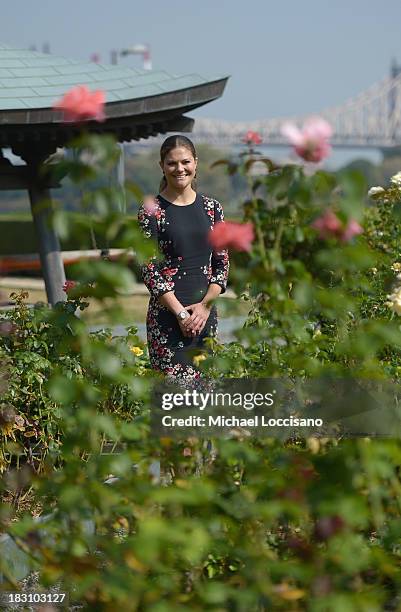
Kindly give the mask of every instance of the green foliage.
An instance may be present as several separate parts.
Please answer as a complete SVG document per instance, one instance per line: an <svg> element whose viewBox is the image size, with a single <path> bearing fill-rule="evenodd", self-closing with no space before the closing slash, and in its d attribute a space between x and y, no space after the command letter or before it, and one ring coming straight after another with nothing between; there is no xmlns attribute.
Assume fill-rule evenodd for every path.
<svg viewBox="0 0 401 612"><path fill-rule="evenodd" d="M401 339L398 327L385 303L385 287L381 273L375 279L372 270L389 270L390 260L383 252L384 247L389 253L389 243L380 241L385 232L392 232L394 248L398 229L391 210L384 215L365 207L367 187L361 175L354 171L343 172L336 177L321 170L306 177L301 167L285 166L270 172L266 177L250 181L250 196L244 205L244 220L253 222L256 237L251 255L235 254L231 278L239 294L251 304L251 311L245 329L238 331L238 342L220 348L218 362L212 358L203 363L211 372L253 377L322 375L330 372L346 376L351 368L355 375L366 377L388 376L388 363L381 360L384 353L398 355ZM351 219L361 222L365 220L367 230L364 235L345 243L334 236L322 241L310 224L328 209L335 210L344 227ZM376 222L380 228L380 240L372 240L371 225ZM369 322L373 313L367 314L367 306L375 301L374 324ZM398 377L397 367L392 367L392 376ZM246 163L238 170L247 173Z"/></svg>
<svg viewBox="0 0 401 612"><path fill-rule="evenodd" d="M71 408L76 407L74 385L93 398L100 413L107 413L111 410L127 421L140 410L140 404L132 392L131 377L143 375L149 367L144 348L136 335L136 327L129 328L126 338L113 338L111 330L100 331L86 336L84 346L79 343L79 330L85 327L75 313L86 307L82 294L87 295L90 287L74 289L80 297L58 305L54 312L41 303L30 309L24 304L28 293L11 294L16 303L15 309L0 315L0 325L7 325L9 330L0 339L0 358L3 384L0 403L0 472L16 463L28 463L37 472L42 472L47 455L59 453L63 436L61 405L69 404ZM112 371L115 375L101 394L96 394L96 388ZM145 357L135 356L131 351L133 346ZM88 356L86 366L83 355ZM92 364L99 366L96 371ZM93 354L93 361L88 358Z"/></svg>
<svg viewBox="0 0 401 612"><path fill-rule="evenodd" d="M101 300L114 295L131 280L125 257L117 262L86 262L75 270L79 284L69 291L67 303L50 310L41 306L29 311L20 296L17 309L0 317L2 367L0 429L5 470L0 525L28 552L45 588L61 582L71 599L95 610L228 610L249 611L276 610L350 611L398 609L401 581L399 536L401 532L400 480L401 448L398 440L289 439L285 442L267 438L226 437L207 442L199 438L176 441L150 435L151 385L157 374L149 369L146 352L131 327L126 338L112 338L109 330L90 335L78 315L89 295ZM327 373L397 380L399 369L400 327L384 300L395 277L389 265L398 257L396 205L364 209L366 184L355 170L335 176L322 171L308 175L298 166L279 167L264 159L268 173L254 178L248 152L239 161L219 164L248 187L242 218L253 223L256 237L250 253L232 253L231 286L250 307L249 317L236 342L224 346L211 340L212 356L202 361L205 371L217 377L310 377ZM111 241L118 233L126 249L134 245L140 261L151 254L134 221L125 219L113 205L112 193L103 189L82 203L97 213L92 222L99 233ZM81 141L71 172L83 191L112 161L115 149L109 141ZM330 206L344 225L352 218L364 223L364 235L342 244L335 236L322 240L310 224ZM72 223L68 214L59 211L54 220L64 234L88 232L88 215L76 215ZM47 518L39 524L19 502L28 490L32 504ZM35 465L30 452L41 444L41 462ZM91 161L81 155L92 148ZM10 574L7 587L16 587Z"/></svg>

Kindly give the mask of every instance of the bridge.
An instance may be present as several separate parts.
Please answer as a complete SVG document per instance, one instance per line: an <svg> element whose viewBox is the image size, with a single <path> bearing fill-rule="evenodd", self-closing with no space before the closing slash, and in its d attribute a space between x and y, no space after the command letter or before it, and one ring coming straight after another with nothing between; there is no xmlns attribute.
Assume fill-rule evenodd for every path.
<svg viewBox="0 0 401 612"><path fill-rule="evenodd" d="M334 147L353 148L389 149L401 145L401 67L393 61L389 76L358 95L349 99L342 104L316 113L328 121L333 128L334 134L330 141ZM196 118L193 132L189 135L195 143L204 143L229 148L239 144L247 131L252 130L260 134L266 146L288 146L288 142L281 134L281 127L284 122L291 121L300 126L309 115L268 119L264 120L235 122L203 118ZM159 137L150 141L141 141L140 145L153 144L163 141Z"/></svg>

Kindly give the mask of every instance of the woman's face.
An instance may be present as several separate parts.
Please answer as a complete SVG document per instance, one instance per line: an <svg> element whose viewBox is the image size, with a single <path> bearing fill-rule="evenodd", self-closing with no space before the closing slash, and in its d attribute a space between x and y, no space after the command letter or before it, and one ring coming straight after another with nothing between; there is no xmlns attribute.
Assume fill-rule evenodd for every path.
<svg viewBox="0 0 401 612"><path fill-rule="evenodd" d="M180 191L191 185L191 183L196 173L197 161L193 156L190 150L185 147L176 147L166 154L163 162L159 163L165 175L169 187Z"/></svg>

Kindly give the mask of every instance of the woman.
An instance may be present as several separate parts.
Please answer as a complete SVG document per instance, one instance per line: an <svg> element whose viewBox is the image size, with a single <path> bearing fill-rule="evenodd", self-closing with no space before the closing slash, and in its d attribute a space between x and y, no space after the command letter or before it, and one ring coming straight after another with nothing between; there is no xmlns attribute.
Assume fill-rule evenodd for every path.
<svg viewBox="0 0 401 612"><path fill-rule="evenodd" d="M228 251L213 252L208 239L208 235L214 224L224 219L222 207L217 200L195 192L195 179L198 160L193 143L184 136L176 135L165 139L160 151L160 166L163 172L159 195L151 206L141 205L138 215L139 223L146 236L155 239L163 256L162 260L154 258L142 268L143 279L151 295L147 315L147 333L149 353L152 367L164 373L170 378L191 384L202 375L193 362L193 357L204 344L204 338L217 335L217 311L213 302L226 288L229 266Z"/></svg>

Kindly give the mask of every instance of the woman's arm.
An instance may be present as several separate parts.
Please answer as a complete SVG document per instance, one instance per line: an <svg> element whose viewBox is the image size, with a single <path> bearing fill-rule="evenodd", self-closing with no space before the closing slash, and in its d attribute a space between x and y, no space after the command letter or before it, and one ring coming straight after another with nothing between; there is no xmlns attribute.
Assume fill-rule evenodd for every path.
<svg viewBox="0 0 401 612"><path fill-rule="evenodd" d="M178 313L182 311L187 310L185 308L177 298L173 291L165 293L159 297L158 302L167 307L177 318L178 323L181 330L184 336L188 337L192 337L196 332L192 330L192 326L189 321L190 316L183 320L177 317Z"/></svg>
<svg viewBox="0 0 401 612"><path fill-rule="evenodd" d="M180 311L186 310L181 303L177 298L174 292L170 291L160 296L158 302L167 307L176 317Z"/></svg>
<svg viewBox="0 0 401 612"><path fill-rule="evenodd" d="M211 283L208 288L207 292L201 301L201 305L202 304L207 307L222 293L222 288L220 285L215 283Z"/></svg>
<svg viewBox="0 0 401 612"><path fill-rule="evenodd" d="M152 296L158 298L164 294L173 291L174 283L165 279L161 272L161 265L156 253L141 266L141 273L143 281ZM156 249L158 249L158 236L157 221L155 215L157 213L149 211L142 204L138 211L138 219L139 225L144 235L152 240Z"/></svg>
<svg viewBox="0 0 401 612"><path fill-rule="evenodd" d="M174 291L174 283L165 279L160 270L160 263L157 257L153 256L150 260L143 264L141 268L141 272L143 281L152 296L156 297L160 303L168 308L175 316L186 308L181 303L176 297ZM154 211L152 213L142 205L139 209L138 214L138 221L143 234L148 238L153 240L158 249L158 237L157 222ZM178 320L181 329L184 335L191 336L192 334L188 328L188 320Z"/></svg>
<svg viewBox="0 0 401 612"><path fill-rule="evenodd" d="M213 284L217 284L221 289L221 295L226 291L229 269L229 257L227 248L220 251L213 251L211 260L212 274L209 287ZM220 222L224 222L224 213L221 203L214 199L214 224Z"/></svg>

